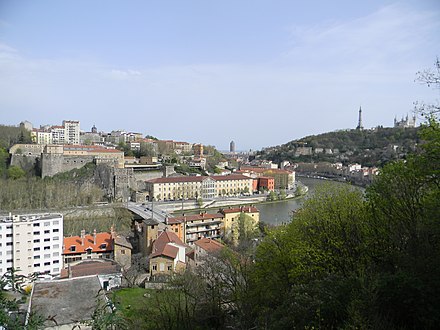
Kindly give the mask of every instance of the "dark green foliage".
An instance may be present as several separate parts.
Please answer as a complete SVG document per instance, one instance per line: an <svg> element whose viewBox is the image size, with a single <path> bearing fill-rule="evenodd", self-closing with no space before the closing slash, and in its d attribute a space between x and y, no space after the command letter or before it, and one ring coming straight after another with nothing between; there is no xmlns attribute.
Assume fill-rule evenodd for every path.
<svg viewBox="0 0 440 330"><path fill-rule="evenodd" d="M0 148L4 148L8 150L12 145L19 143L31 143L30 132L21 127L10 126L0 125Z"/></svg>
<svg viewBox="0 0 440 330"><path fill-rule="evenodd" d="M343 162L357 162L367 166L379 166L412 152L420 140L418 134L419 128L387 128L379 127L374 130L366 130L362 131L356 130L335 131L314 136L310 136L262 151L260 157L277 162L285 160L301 162L320 161L337 161L340 154L350 151L354 154L344 154L348 158ZM304 146L315 148L324 148L339 149L339 154L328 155L323 153L310 156L304 156L294 157L295 147ZM399 148L398 153L391 153L389 147L396 144Z"/></svg>

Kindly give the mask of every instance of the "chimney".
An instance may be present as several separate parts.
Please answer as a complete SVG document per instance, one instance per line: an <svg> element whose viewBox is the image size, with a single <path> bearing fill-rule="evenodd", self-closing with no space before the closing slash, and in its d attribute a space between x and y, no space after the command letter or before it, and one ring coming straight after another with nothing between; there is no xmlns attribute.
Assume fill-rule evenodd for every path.
<svg viewBox="0 0 440 330"><path fill-rule="evenodd" d="M85 230L83 230L85 229L81 230L81 245L84 246L85 240Z"/></svg>
<svg viewBox="0 0 440 330"><path fill-rule="evenodd" d="M116 234L115 229L113 224L110 229L111 234L111 238L114 239L116 238Z"/></svg>
<svg viewBox="0 0 440 330"><path fill-rule="evenodd" d="M97 234L96 229L94 229L93 236L93 244L96 245L96 238Z"/></svg>

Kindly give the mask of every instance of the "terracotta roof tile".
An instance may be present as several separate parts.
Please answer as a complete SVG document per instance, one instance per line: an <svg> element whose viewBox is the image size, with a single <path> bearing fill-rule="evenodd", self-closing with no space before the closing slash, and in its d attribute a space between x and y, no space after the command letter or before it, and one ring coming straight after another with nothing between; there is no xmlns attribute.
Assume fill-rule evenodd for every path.
<svg viewBox="0 0 440 330"><path fill-rule="evenodd" d="M170 257L174 259L177 255L179 249L174 246L168 244L173 243L180 246L185 247L185 245L176 234L170 231L163 231L153 243L152 252L151 257L155 257L157 256L164 255ZM177 249L176 255L174 253L175 249ZM167 248L172 247L173 249Z"/></svg>
<svg viewBox="0 0 440 330"><path fill-rule="evenodd" d="M185 221L185 222L189 221L202 220L207 219L211 219L224 218L224 215L220 213L211 214L207 213L203 213L201 214L186 215L169 218L168 217L168 221L171 222L176 223L180 221Z"/></svg>
<svg viewBox="0 0 440 330"><path fill-rule="evenodd" d="M82 244L82 240L80 236L64 237L63 242L63 254L78 254L85 253L88 248L92 248L92 252L109 252L113 251L113 240L110 233L106 232L102 233L96 233L96 244L94 244L94 239L92 234L85 235L84 240L84 244ZM70 250L71 246L75 246L75 251ZM100 247L105 243L105 249Z"/></svg>
<svg viewBox="0 0 440 330"><path fill-rule="evenodd" d="M202 238L198 240L193 243L198 246L204 250L208 252L217 252L224 248L225 246L219 242L213 239L207 238Z"/></svg>

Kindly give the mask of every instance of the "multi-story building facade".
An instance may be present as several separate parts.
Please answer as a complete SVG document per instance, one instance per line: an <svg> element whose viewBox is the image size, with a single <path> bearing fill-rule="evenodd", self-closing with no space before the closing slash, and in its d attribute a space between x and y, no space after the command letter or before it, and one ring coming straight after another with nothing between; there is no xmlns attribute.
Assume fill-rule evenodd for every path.
<svg viewBox="0 0 440 330"><path fill-rule="evenodd" d="M199 214L185 215L169 218L167 222L173 228L178 228L177 224L182 224L176 233L174 230L175 234L183 233L184 243L191 245L196 241L204 237L209 238L221 238L224 224L224 215L220 213L209 213L203 212Z"/></svg>
<svg viewBox="0 0 440 330"><path fill-rule="evenodd" d="M15 215L0 218L0 276L13 268L20 274L27 276L34 273L41 273L53 275L58 275L62 267L63 216L62 214L32 214L28 215Z"/></svg>
<svg viewBox="0 0 440 330"><path fill-rule="evenodd" d="M76 145L80 144L80 123L79 121L69 120L64 120L63 123L64 128L65 132L64 134L65 144L71 144Z"/></svg>
<svg viewBox="0 0 440 330"><path fill-rule="evenodd" d="M172 200L184 198L199 198L208 199L226 195L235 195L241 193L252 192L253 182L252 178L242 175L231 174L233 175L205 176L195 176L173 177L159 178L146 181L146 186L150 200L153 198L157 200Z"/></svg>
<svg viewBox="0 0 440 330"><path fill-rule="evenodd" d="M218 212L223 215L224 219L223 220L223 225L222 232L224 235L228 235L232 229L232 227L239 219L241 214L245 214L251 217L255 222L255 223L259 223L260 218L259 214L259 210L254 206L242 206L238 207L231 207L222 209Z"/></svg>
<svg viewBox="0 0 440 330"><path fill-rule="evenodd" d="M254 175L257 177L274 177L274 189L292 189L294 185L295 181L295 172L293 171L277 169L256 167L242 166L239 172L248 175Z"/></svg>
<svg viewBox="0 0 440 330"><path fill-rule="evenodd" d="M64 120L63 125L59 126L47 126L49 125L42 126L38 129L36 128L32 129L31 134L31 138L34 143L46 145L47 144L80 144L80 122L71 120Z"/></svg>

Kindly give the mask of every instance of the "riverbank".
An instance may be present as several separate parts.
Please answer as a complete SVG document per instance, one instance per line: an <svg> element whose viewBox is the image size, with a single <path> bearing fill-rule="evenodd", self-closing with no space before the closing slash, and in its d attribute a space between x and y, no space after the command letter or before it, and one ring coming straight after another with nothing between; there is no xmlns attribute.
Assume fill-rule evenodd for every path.
<svg viewBox="0 0 440 330"><path fill-rule="evenodd" d="M215 203L209 202L205 203L206 205L199 208L190 208L192 209L181 208L177 210L166 211L172 214L177 215L183 212L188 213L196 213L209 210L219 210L220 208L224 208L236 206L253 205L258 207L259 205L274 204L286 202L293 200L299 200L305 197L306 195L287 197L286 198L272 201L268 201L266 194L265 196L253 198L228 200L215 201ZM164 209L162 205L160 209Z"/></svg>

